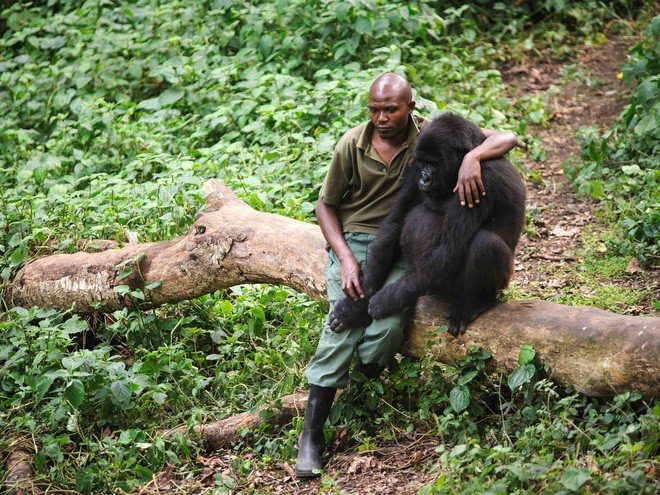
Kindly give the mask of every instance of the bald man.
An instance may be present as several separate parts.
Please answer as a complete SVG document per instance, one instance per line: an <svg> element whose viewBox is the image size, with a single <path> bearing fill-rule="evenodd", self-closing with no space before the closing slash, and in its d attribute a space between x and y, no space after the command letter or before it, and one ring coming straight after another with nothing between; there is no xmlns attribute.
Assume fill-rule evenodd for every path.
<svg viewBox="0 0 660 495"><path fill-rule="evenodd" d="M328 297L331 312L336 302L346 296L356 299L364 296L360 281L360 267L365 262L369 247L389 209L399 188L416 139L427 120L414 114L415 104L409 82L399 74L387 73L376 79L370 88L368 106L370 121L348 131L337 145L316 206L316 217L330 249L326 269ZM347 387L352 359L357 354L356 367L368 378L377 378L395 355L403 339L406 313L372 321L367 327L347 329L337 333L332 331L326 320L316 352L305 371L310 388L295 473L302 478L312 478L320 474L325 446L323 427L331 408L337 389ZM485 192L481 179L480 161L502 156L516 146L517 138L511 133L483 130L487 139L464 157L455 191L459 194L462 205L473 207ZM393 268L386 285L405 275L406 263L401 259Z"/></svg>

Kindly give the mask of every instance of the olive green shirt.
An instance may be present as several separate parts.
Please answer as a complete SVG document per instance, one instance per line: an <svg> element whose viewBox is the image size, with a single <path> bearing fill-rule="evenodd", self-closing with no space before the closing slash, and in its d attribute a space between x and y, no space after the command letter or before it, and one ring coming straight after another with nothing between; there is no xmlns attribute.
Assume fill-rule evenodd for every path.
<svg viewBox="0 0 660 495"><path fill-rule="evenodd" d="M351 129L341 138L335 149L331 163L320 192L320 197L324 203L336 208L344 233L349 232L376 234L393 201L396 194L402 184L403 177L412 154L413 146L420 131L428 121L422 117L414 115L409 119L407 138L395 155L388 168L371 144L371 139L375 126L370 122Z"/></svg>

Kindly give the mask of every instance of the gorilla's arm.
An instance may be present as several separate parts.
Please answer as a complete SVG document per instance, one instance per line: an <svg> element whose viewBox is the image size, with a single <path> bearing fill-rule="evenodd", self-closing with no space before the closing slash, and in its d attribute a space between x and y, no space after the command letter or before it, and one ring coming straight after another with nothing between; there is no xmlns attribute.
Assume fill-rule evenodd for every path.
<svg viewBox="0 0 660 495"><path fill-rule="evenodd" d="M497 194L492 194L483 198L482 204L477 208L468 209L461 206L457 194L445 201L441 208L444 212L439 223L437 217L427 210L422 209L411 219L407 220L416 222L407 232L415 232L415 237L405 241L414 245L415 258L410 270L399 280L383 288L370 298L369 313L373 318L382 318L402 311L414 304L418 296L430 293L447 295L447 288L451 287L455 275L464 268L465 258L471 241L493 211L493 199ZM494 191L496 186L486 179L485 184Z"/></svg>
<svg viewBox="0 0 660 495"><path fill-rule="evenodd" d="M459 171L457 183L452 192L458 193L462 205L472 208L474 204L479 204L481 201L481 197L486 195L486 190L482 180L481 167L480 162L501 157L517 146L518 140L514 133L509 132L495 131L485 129L480 130L486 138L482 143L476 146L464 155Z"/></svg>
<svg viewBox="0 0 660 495"><path fill-rule="evenodd" d="M338 302L329 315L330 328L337 333L349 328L365 326L372 322L367 310L370 297L382 287L392 267L401 255L401 248L400 237L406 215L415 206L421 202L421 197L417 185L416 176L410 170L389 212L379 230L378 236L371 245L367 261L362 269L362 287L364 291L364 298L355 300L347 297Z"/></svg>
<svg viewBox="0 0 660 495"><path fill-rule="evenodd" d="M393 266L402 254L401 235L405 219L409 212L423 200L417 185L417 176L410 170L403 185L379 230L377 237L371 245L368 258L363 270L363 282L367 298L371 296L383 286Z"/></svg>

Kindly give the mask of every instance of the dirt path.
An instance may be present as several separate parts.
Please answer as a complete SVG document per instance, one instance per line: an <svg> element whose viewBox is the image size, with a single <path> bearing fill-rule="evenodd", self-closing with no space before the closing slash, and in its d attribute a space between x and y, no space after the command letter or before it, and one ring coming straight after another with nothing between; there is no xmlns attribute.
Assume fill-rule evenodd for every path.
<svg viewBox="0 0 660 495"><path fill-rule="evenodd" d="M581 263L583 246L581 237L583 228L598 228L593 213L595 205L586 198L577 196L563 172L562 165L569 158L579 156L580 151L575 132L581 127L595 127L604 130L614 124L626 104L625 95L631 89L616 77L631 45L637 40L631 40L611 41L602 46L586 48L579 51L575 60L568 64L546 60L537 61L534 67L513 66L503 71L504 80L523 94L544 93L553 84L561 88L561 92L549 98L552 112L548 128L537 130L547 150L546 160L540 163L528 160L522 165L539 173L542 181L528 184L528 208L537 211L534 222L538 237L524 237L519 246L515 280L512 285L532 297L548 299L565 286L588 297L593 288L579 286L574 277L575 271L565 269L567 264ZM619 304L622 314L653 314L652 301L660 299L660 268L641 270L632 259L629 275L603 278L603 283L635 289L649 289L653 296L635 305Z"/></svg>

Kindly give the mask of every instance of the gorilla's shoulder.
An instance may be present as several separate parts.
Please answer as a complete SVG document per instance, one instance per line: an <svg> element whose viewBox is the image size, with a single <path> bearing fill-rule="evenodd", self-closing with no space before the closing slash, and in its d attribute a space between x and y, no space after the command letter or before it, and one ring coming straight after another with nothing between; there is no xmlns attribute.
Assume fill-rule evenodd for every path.
<svg viewBox="0 0 660 495"><path fill-rule="evenodd" d="M430 123L423 128L420 137L421 147L426 147L430 146L436 148L440 146L444 148L455 147L463 150L466 152L482 143L485 139L485 135L477 125L463 117L453 112L444 112L433 118Z"/></svg>

